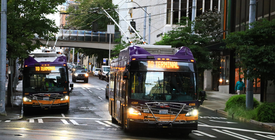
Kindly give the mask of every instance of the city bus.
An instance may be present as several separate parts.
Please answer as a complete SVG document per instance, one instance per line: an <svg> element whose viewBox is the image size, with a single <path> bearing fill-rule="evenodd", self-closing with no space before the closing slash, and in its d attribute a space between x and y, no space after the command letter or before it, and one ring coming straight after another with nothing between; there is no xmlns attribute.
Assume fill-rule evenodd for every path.
<svg viewBox="0 0 275 140"><path fill-rule="evenodd" d="M127 131L133 131L139 129L149 128L156 129L164 129L171 130L174 132L180 131L180 133L189 134L192 130L196 130L198 126L198 108L202 103L205 97L205 91L198 93L197 85L196 62L191 51L188 47L182 47L179 49L175 49L170 46L142 45L137 45L135 46L130 46L121 51L117 59L114 59L111 63L111 68L109 85L107 90L109 99L108 109L113 123L121 124L123 129Z"/></svg>
<svg viewBox="0 0 275 140"><path fill-rule="evenodd" d="M36 51L31 53L29 57L24 60L24 66L22 74L23 74L23 111L25 112L37 109L47 110L52 109L62 109L65 111L69 111L70 97L70 93L73 88L73 84L69 84L69 78L68 74L67 61L65 56L54 51L45 51L39 50L41 51Z"/></svg>

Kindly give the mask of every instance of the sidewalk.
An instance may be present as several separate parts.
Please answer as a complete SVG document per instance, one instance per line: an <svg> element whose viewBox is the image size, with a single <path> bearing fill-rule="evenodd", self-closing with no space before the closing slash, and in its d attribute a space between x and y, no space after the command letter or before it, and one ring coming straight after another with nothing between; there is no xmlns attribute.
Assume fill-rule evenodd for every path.
<svg viewBox="0 0 275 140"><path fill-rule="evenodd" d="M226 104L227 100L232 96L234 96L237 94L233 94L221 93L217 91L206 91L207 96L206 99L200 107L208 109L224 115L227 116L227 112L224 111ZM265 127L270 129L275 132L275 123L267 123L259 122L255 120L249 120L248 122ZM260 94L254 94L253 97L260 102Z"/></svg>
<svg viewBox="0 0 275 140"><path fill-rule="evenodd" d="M6 105L5 110L6 111L4 115L0 114L0 122L3 121L11 120L15 120L22 119L23 115L21 111L22 109L21 110L22 98L22 81L19 81L19 83L16 89L16 91L17 92L13 93L12 100L12 105L11 107L7 107ZM5 99L7 105L7 98ZM7 93L6 96L7 97Z"/></svg>

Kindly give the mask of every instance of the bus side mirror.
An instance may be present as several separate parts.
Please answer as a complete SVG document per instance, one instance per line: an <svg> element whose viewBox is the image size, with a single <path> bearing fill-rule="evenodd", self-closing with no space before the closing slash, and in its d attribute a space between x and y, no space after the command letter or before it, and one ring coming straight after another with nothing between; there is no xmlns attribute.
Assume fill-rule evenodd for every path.
<svg viewBox="0 0 275 140"><path fill-rule="evenodd" d="M124 71L123 74L123 80L128 80L129 71L128 73L128 71Z"/></svg>
<svg viewBox="0 0 275 140"><path fill-rule="evenodd" d="M70 87L72 91L73 89L73 84L70 84Z"/></svg>
<svg viewBox="0 0 275 140"><path fill-rule="evenodd" d="M201 104L203 104L204 99L205 101L206 95L205 91L200 91L200 94Z"/></svg>

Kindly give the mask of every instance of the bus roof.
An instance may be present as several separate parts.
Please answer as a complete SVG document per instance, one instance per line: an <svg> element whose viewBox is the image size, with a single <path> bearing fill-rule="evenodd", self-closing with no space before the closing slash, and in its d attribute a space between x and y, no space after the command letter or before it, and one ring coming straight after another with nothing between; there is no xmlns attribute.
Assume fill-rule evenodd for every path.
<svg viewBox="0 0 275 140"><path fill-rule="evenodd" d="M36 57L33 57L29 56L29 57L25 59L24 63L25 67L27 65L29 67L37 66L37 65L41 66L41 64L51 64L53 66L64 66L62 65L67 64L67 61L65 56L63 56L53 57L56 59L52 60L52 57L47 57L49 58L45 57L41 58L41 60L43 59L44 61L38 61L34 58Z"/></svg>

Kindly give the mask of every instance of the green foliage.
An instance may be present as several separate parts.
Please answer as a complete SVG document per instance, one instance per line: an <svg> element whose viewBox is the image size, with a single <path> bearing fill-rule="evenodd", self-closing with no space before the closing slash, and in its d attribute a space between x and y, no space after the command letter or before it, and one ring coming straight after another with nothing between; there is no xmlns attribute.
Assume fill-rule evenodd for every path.
<svg viewBox="0 0 275 140"><path fill-rule="evenodd" d="M273 73L275 70L275 38L275 20L269 21L265 19L261 21L255 22L251 25L253 28L238 32L231 33L225 40L227 48L235 50L238 55L239 61L240 59L239 67L242 67L244 72L244 76L249 79L261 78L266 80L270 80L274 81L275 77ZM249 73L246 72L249 70Z"/></svg>
<svg viewBox="0 0 275 140"><path fill-rule="evenodd" d="M91 26L96 25L92 23L96 23L98 28L95 30L100 31L107 31L107 25L111 22L112 22L105 14L102 10L101 7L105 8L103 9L108 9L108 8L112 9L116 8L116 6L112 4L112 0L77 0L79 3L77 10L74 6L69 7L67 13L69 13L68 22L68 26L67 24L64 28L78 29L81 30L91 30L94 28ZM111 17L117 21L119 20L117 13L113 10L108 10L110 11L106 11L111 15Z"/></svg>
<svg viewBox="0 0 275 140"><path fill-rule="evenodd" d="M112 55L116 57L117 56L119 55L120 51L130 45L130 43L126 43L125 41L122 41L121 37L122 39L122 35L120 38L115 40L116 43L120 43L116 45L115 45L113 50L112 51Z"/></svg>
<svg viewBox="0 0 275 140"><path fill-rule="evenodd" d="M18 57L22 59L27 57L30 51L43 45L38 39L34 44L32 40L34 38L36 33L39 37L43 37L47 40L49 36L50 38L54 33L58 32L58 27L56 27L54 21L46 18L45 15L55 13L57 10L57 6L66 1L64 0L43 0L35 1L37 0L32 1L28 0L23 1L17 0L8 0L7 3L7 47L7 57L11 59L15 59Z"/></svg>
<svg viewBox="0 0 275 140"><path fill-rule="evenodd" d="M257 109L257 116L256 120L260 121L261 122L266 122L275 123L275 103L264 103L260 105Z"/></svg>
<svg viewBox="0 0 275 140"><path fill-rule="evenodd" d="M233 104L228 110L227 108L227 112L229 116L233 116L237 118L243 118L248 119L246 120L256 119L257 113L256 109L251 110L247 110L245 106L240 106Z"/></svg>
<svg viewBox="0 0 275 140"><path fill-rule="evenodd" d="M242 95L237 95L230 97L228 101L226 102L226 106L225 111L229 110L229 109L237 107L244 108L246 107L246 95L244 94ZM254 98L253 99L253 107L256 108L259 106L259 102Z"/></svg>
<svg viewBox="0 0 275 140"><path fill-rule="evenodd" d="M189 48L190 48L196 61L197 66L199 71L199 73L201 73L206 69L212 69L213 67L212 63L212 59L208 59L210 58L210 53L205 46L209 45L215 42L219 42L221 41L222 33L220 27L221 21L220 23L221 13L217 12L208 11L196 18L195 22L190 22L188 18L184 17L181 20L184 25L186 20L187 21L188 21L188 25L180 26L166 33L160 41L155 43L157 45L172 45L172 47L178 47L185 46ZM191 28L191 25L195 25L194 28L195 33L194 34Z"/></svg>

